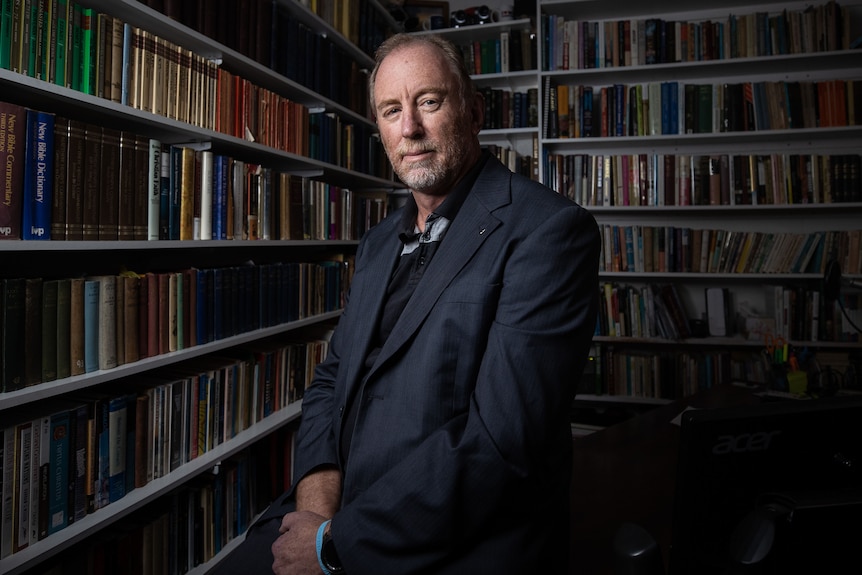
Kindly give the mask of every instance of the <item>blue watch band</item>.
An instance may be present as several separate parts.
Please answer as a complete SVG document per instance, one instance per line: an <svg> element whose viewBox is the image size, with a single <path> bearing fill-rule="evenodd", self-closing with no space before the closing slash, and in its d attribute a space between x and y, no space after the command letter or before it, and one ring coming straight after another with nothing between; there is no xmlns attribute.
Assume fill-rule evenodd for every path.
<svg viewBox="0 0 862 575"><path fill-rule="evenodd" d="M326 575L333 575L326 566L323 561L321 556L323 537L326 528L329 524L331 520L327 520L322 523L318 529L316 537L316 552L319 565L322 571Z"/></svg>

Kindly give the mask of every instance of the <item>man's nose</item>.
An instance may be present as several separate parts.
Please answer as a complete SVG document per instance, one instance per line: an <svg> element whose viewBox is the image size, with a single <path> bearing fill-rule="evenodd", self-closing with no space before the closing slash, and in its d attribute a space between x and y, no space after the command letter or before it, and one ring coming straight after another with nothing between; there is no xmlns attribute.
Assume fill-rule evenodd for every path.
<svg viewBox="0 0 862 575"><path fill-rule="evenodd" d="M401 132L403 137L408 138L414 138L422 135L423 131L421 115L417 109L411 107L405 109L401 117Z"/></svg>

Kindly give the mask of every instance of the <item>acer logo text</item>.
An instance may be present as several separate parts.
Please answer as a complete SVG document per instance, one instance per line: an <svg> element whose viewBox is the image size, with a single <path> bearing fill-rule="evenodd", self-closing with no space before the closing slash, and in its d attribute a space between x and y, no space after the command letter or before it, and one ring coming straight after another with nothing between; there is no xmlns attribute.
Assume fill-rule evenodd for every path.
<svg viewBox="0 0 862 575"><path fill-rule="evenodd" d="M760 451L768 449L773 438L777 435L781 433L779 429L771 432L765 432L745 433L735 436L729 435L719 436L717 443L713 447L712 452L717 455L722 455L732 453L742 453Z"/></svg>

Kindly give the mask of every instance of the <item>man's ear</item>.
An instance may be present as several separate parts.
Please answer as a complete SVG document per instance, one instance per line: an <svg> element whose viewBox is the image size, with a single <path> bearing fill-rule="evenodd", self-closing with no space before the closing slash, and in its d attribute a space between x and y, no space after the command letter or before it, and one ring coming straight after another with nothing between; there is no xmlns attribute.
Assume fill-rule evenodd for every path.
<svg viewBox="0 0 862 575"><path fill-rule="evenodd" d="M484 125L485 109L485 102L483 94L477 91L474 95L471 112L472 116L472 126L473 134L476 135L480 132Z"/></svg>

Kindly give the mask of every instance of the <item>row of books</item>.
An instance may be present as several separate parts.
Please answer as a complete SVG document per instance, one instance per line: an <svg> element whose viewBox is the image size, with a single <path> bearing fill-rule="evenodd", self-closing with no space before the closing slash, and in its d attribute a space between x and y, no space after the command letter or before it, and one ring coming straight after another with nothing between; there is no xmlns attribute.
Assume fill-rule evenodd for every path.
<svg viewBox="0 0 862 575"><path fill-rule="evenodd" d="M649 339L658 338L677 340L704 335L730 336L736 333L733 318L726 318L723 334L712 333L696 334L692 328L690 315L676 288L668 284L650 284L639 286L604 281L600 286L601 305L595 335L612 337ZM774 336L795 341L807 341L850 342L859 341L859 333L852 325L852 317L862 313L862 294L849 292L841 294L834 300L827 300L819 289L776 284L764 287L767 304L766 316L758 321ZM749 338L758 336L749 334Z"/></svg>
<svg viewBox="0 0 862 575"><path fill-rule="evenodd" d="M487 150L511 170L511 171L532 179L536 179L538 166L535 158L531 155L521 155L514 149L494 144L489 144L482 147Z"/></svg>
<svg viewBox="0 0 862 575"><path fill-rule="evenodd" d="M231 267L198 268L169 272L155 272L63 278L7 278L0 281L2 368L0 375L0 392L8 392L54 380L115 367L259 329L287 323L340 309L351 270L349 261L327 261L312 263L269 263Z"/></svg>
<svg viewBox="0 0 862 575"><path fill-rule="evenodd" d="M501 31L499 37L460 43L459 47L468 70L474 75L491 74L497 74L536 69L536 40L534 35L528 30Z"/></svg>
<svg viewBox="0 0 862 575"><path fill-rule="evenodd" d="M544 138L618 137L778 130L848 126L862 124L862 80L780 81L710 84L685 83L677 81L652 82L644 84L593 86L555 84L551 77L546 77L544 90L545 106Z"/></svg>
<svg viewBox="0 0 862 575"><path fill-rule="evenodd" d="M546 31L542 45L546 70L571 70L645 65L809 53L849 49L851 40L849 31L853 29L853 10L832 1L802 9L770 12L758 11L748 14L731 14L723 19L706 19L698 21L670 20L655 18L596 21L568 20L559 15L543 14L542 29Z"/></svg>
<svg viewBox="0 0 862 575"><path fill-rule="evenodd" d="M292 469L293 428L286 425L264 438L260 442L219 464L215 473L202 474L168 495L125 518L111 529L100 532L83 545L78 545L43 563L42 575L106 575L110 574L143 575L158 573L181 575L210 560L231 541L243 533L252 520L270 502L289 488Z"/></svg>
<svg viewBox="0 0 862 575"><path fill-rule="evenodd" d="M15 420L4 422L2 429L2 511L0 525L0 557L11 555L122 499L128 493L170 473L201 456L301 397L315 366L322 360L328 345L324 338L305 342L283 342L264 347L237 350L234 355L202 358L122 381L122 389L85 391L39 406L36 414L18 414ZM239 528L247 526L248 517L243 509Z"/></svg>
<svg viewBox="0 0 862 575"><path fill-rule="evenodd" d="M532 88L524 92L513 91L505 89L498 89L490 87L485 87L480 89L484 99L485 113L483 129L513 129L533 127L538 127L538 89Z"/></svg>
<svg viewBox="0 0 862 575"><path fill-rule="evenodd" d="M162 144L159 140L0 101L0 160L5 167L2 189L5 200L0 206L0 239L65 240L103 240L316 239L355 240L386 213L386 193L359 192L260 166L207 150L197 150L187 146Z"/></svg>
<svg viewBox="0 0 862 575"><path fill-rule="evenodd" d="M820 289L811 289L800 286L775 285L769 288L770 292L767 298L767 306L772 306L771 312L774 323L774 334L787 340L812 341L861 342L859 331L853 324L862 320L862 294L848 291L838 294L837 299L829 302Z"/></svg>
<svg viewBox="0 0 862 575"><path fill-rule="evenodd" d="M365 81L359 66L328 34L311 28L291 16L291 10L272 0L242 1L238 0L186 1L141 0L148 6L224 45L350 109L364 115L367 105L367 92L364 88ZM384 22L383 14L367 0L348 0L333 3L323 2L306 3L306 7L352 42L370 55L383 38L378 30ZM381 37L376 43L369 43L369 38ZM314 62L309 62L308 53L313 56Z"/></svg>
<svg viewBox="0 0 862 575"><path fill-rule="evenodd" d="M619 155L557 154L546 151L544 161L545 184L583 206L665 206L830 204L862 201L862 156L855 154L739 154L641 154Z"/></svg>
<svg viewBox="0 0 862 575"><path fill-rule="evenodd" d="M666 352L653 353L645 351L630 350L619 346L598 346L595 361L597 365L596 395L604 395L659 399L678 399L716 386L729 384L734 381L764 382L768 373L760 365L759 354L718 350ZM739 374L745 374L746 379L740 378Z"/></svg>
<svg viewBox="0 0 862 575"><path fill-rule="evenodd" d="M8 44L0 36L0 66L50 82L131 106L135 108L296 154L318 158L328 154L335 141L312 137L308 108L281 95L246 80L241 75L155 34L74 2L55 0L45 9L38 0L24 0L9 9L10 26L31 13L39 21L45 41L39 45L40 52L30 53L23 43L24 34L10 35ZM350 165L358 170L378 169L381 178L389 174L379 141L371 135L371 129L347 129L345 121L338 139L350 153L340 151L329 159L343 166L346 156L351 158ZM337 69L338 85L345 84L343 70ZM364 79L360 79L363 88L350 91L364 93ZM5 62L2 57L5 52L10 56ZM366 114L364 104L359 113ZM330 69L322 64L318 69Z"/></svg>
<svg viewBox="0 0 862 575"><path fill-rule="evenodd" d="M606 272L762 274L800 274L804 273L823 274L829 261L836 260L842 265L843 272L849 274L862 274L862 229L834 231L798 232L770 232L695 228L670 226L600 224L603 246L600 262L600 270Z"/></svg>

